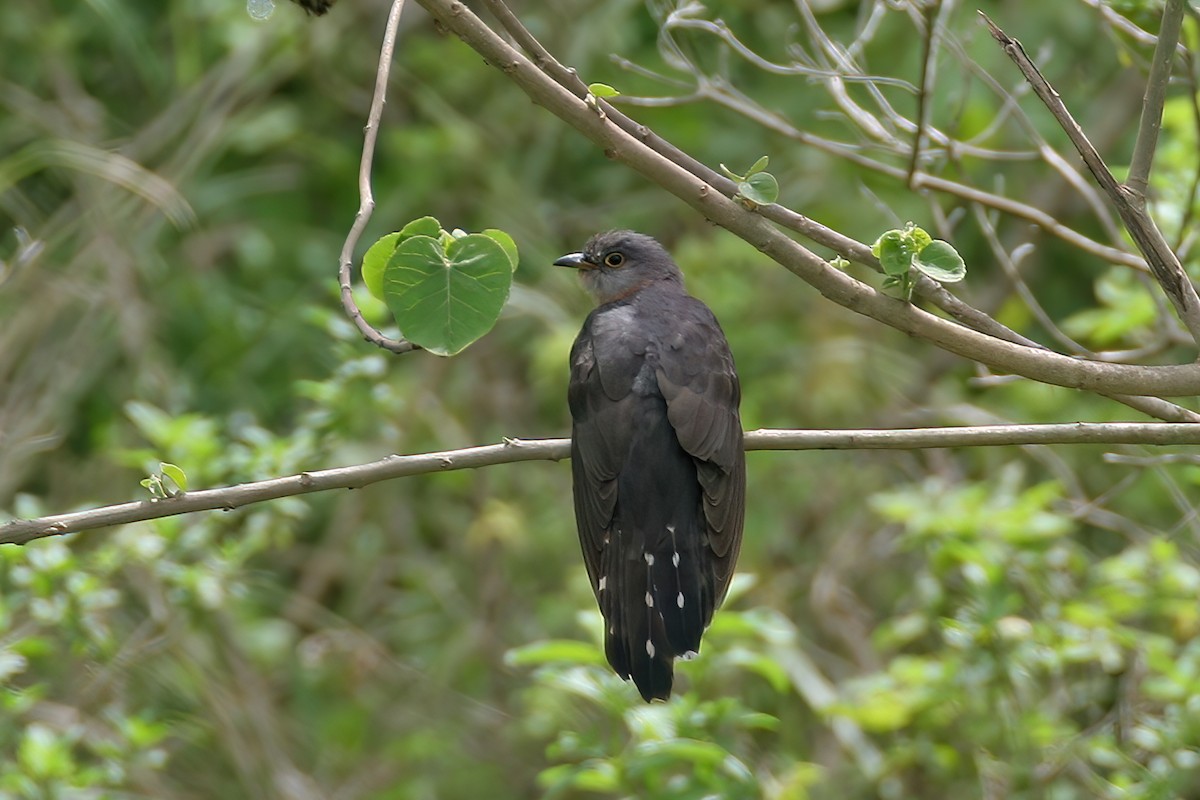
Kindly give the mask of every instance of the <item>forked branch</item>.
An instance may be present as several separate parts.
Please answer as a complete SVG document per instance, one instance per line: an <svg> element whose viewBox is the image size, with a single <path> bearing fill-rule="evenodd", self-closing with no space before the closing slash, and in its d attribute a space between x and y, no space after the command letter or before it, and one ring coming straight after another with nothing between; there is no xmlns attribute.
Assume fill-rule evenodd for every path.
<svg viewBox="0 0 1200 800"><path fill-rule="evenodd" d="M1118 182L1067 107L1061 96L1049 83L1027 54L1019 41L1009 36L980 10L981 16L992 35L1028 81L1035 93L1060 125L1100 186L1110 199L1134 241L1146 259L1151 271L1195 341L1200 342L1200 298L1173 250L1146 211L1144 194L1127 185ZM1144 170L1143 179L1147 176L1158 124L1150 125L1143 114L1143 129L1139 138L1139 170ZM1150 79L1160 81L1164 92L1174 42L1165 48L1167 74L1160 67ZM1150 101L1157 95L1158 109L1149 113L1150 118L1160 117L1162 96L1158 91L1148 90ZM1168 0L1164 24L1175 6L1182 17L1182 0ZM1173 27L1176 41L1178 37L1178 19Z"/></svg>

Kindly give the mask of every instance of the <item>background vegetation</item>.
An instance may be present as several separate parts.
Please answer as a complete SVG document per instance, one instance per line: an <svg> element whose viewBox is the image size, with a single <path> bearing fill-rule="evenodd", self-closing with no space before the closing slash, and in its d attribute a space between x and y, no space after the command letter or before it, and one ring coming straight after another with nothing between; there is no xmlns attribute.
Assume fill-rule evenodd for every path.
<svg viewBox="0 0 1200 800"><path fill-rule="evenodd" d="M1191 797L1200 783L1200 526L1194 512L1200 470L1188 455L1134 447L1010 448L947 451L752 453L750 502L739 584L706 638L704 658L678 667L680 694L668 705L646 706L608 670L571 520L568 465L540 462L445 474L0 548L0 798L884 797ZM0 35L0 516L29 516L146 496L137 483L162 460L180 464L198 489L407 453L567 433L565 354L589 305L580 288L549 263L597 230L630 225L662 238L726 328L743 379L745 427L815 428L1138 419L1130 409L1092 395L985 375L976 367L831 305L741 241L707 224L544 112L414 7L406 11L374 173L378 206L362 246L423 213L464 229L504 228L523 255L509 306L495 331L454 359L388 355L365 344L340 312L335 278L337 254L358 203L355 176L386 3L344 0L319 21L288 4L259 24L238 0L42 2L7 3ZM1142 274L1080 252L1018 220L994 219L1003 250L1028 243L1017 281L1000 266L971 208L797 143L711 101L628 110L703 162L742 169L768 152L786 204L865 243L910 219L954 242L972 270L960 293L1033 339L1053 336L1017 294L1026 285L1063 329L1093 349L1151 348L1162 362L1187 361ZM979 4L1032 51L1111 164L1129 156L1150 46L1114 26L1108 3L999 1ZM1019 157L943 159L928 169L1033 204L1092 236L1125 247L1043 161L1021 155L1062 137L1036 103L1023 101L1032 129L1010 122L981 76L946 65L928 115L942 127ZM580 74L636 95L672 92L658 80L620 68L610 53L665 73L658 23L669 9L621 0L517 4L529 29ZM1156 213L1195 276L1196 87L1171 92L1155 176ZM813 135L853 138L813 81L763 72L701 35L684 43L697 65L727 73L740 89ZM711 4L746 43L779 58L800 32L793 4L739 0ZM865 59L869 69L917 84L922 54L903 3L886 4ZM964 3L944 18L955 45L1014 89L1022 84ZM810 4L833 39L851 42L871 5L836 1ZM1135 23L1156 30L1155 3L1111 3ZM377 326L387 325L385 308L362 293L359 301ZM23 264L17 225L43 248ZM915 100L898 91L892 100L911 116ZM1194 47L1200 28L1190 15L1184 40Z"/></svg>

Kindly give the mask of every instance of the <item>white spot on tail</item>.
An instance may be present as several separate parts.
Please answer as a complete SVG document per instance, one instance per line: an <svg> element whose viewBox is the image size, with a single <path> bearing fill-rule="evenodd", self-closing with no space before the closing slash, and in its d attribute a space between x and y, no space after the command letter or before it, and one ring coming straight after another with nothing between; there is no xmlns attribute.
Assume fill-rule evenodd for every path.
<svg viewBox="0 0 1200 800"><path fill-rule="evenodd" d="M654 607L654 599L650 592L647 592L645 596L645 602L648 607Z"/></svg>
<svg viewBox="0 0 1200 800"><path fill-rule="evenodd" d="M611 635L615 635L615 626L610 626L607 632Z"/></svg>
<svg viewBox="0 0 1200 800"><path fill-rule="evenodd" d="M649 639L647 639L646 644L646 650L649 657L654 658L656 650L653 642Z"/></svg>
<svg viewBox="0 0 1200 800"><path fill-rule="evenodd" d="M676 529L674 525L673 524L669 524L665 527L669 533L674 534Z"/></svg>
<svg viewBox="0 0 1200 800"><path fill-rule="evenodd" d="M655 562L655 558L653 554L647 553L643 555L648 566L653 566Z"/></svg>
<svg viewBox="0 0 1200 800"><path fill-rule="evenodd" d="M602 576L599 581L598 586L598 591L605 591L607 584L607 576Z"/></svg>
<svg viewBox="0 0 1200 800"><path fill-rule="evenodd" d="M673 553L672 562L674 567L678 568L680 561L680 556L677 551Z"/></svg>
<svg viewBox="0 0 1200 800"><path fill-rule="evenodd" d="M684 594L680 591L677 595L677 605L680 609L684 608L685 602Z"/></svg>

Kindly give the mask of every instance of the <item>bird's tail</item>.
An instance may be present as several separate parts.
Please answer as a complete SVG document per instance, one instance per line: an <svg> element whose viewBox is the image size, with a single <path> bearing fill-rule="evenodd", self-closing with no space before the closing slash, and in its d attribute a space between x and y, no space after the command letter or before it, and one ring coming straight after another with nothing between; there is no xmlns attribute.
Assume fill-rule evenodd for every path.
<svg viewBox="0 0 1200 800"><path fill-rule="evenodd" d="M632 679L645 701L669 699L673 682L673 662L676 657L690 658L698 653L702 634L711 612L706 617L704 595L694 547L679 549L674 532L668 528L668 535L646 550L616 547L606 548L606 555L612 560L604 566L605 584L601 597L601 606L606 622L605 650L608 660L617 673L627 679ZM680 545L696 537L680 536Z"/></svg>
<svg viewBox="0 0 1200 800"><path fill-rule="evenodd" d="M621 547L606 548L605 585L601 597L601 607L605 620L605 652L609 662L619 676L633 680L643 698L647 701L668 699L672 690L674 650L668 637L662 616L654 606L653 573L653 555L648 565L641 553L626 553L622 558Z"/></svg>

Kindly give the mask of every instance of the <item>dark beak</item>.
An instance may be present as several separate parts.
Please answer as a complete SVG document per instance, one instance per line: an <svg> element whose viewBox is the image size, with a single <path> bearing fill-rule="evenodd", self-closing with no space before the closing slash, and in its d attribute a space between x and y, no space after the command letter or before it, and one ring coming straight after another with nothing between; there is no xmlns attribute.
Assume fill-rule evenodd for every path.
<svg viewBox="0 0 1200 800"><path fill-rule="evenodd" d="M580 252L566 254L552 263L556 266L567 267L578 269L593 269L597 266L585 258L585 255Z"/></svg>

